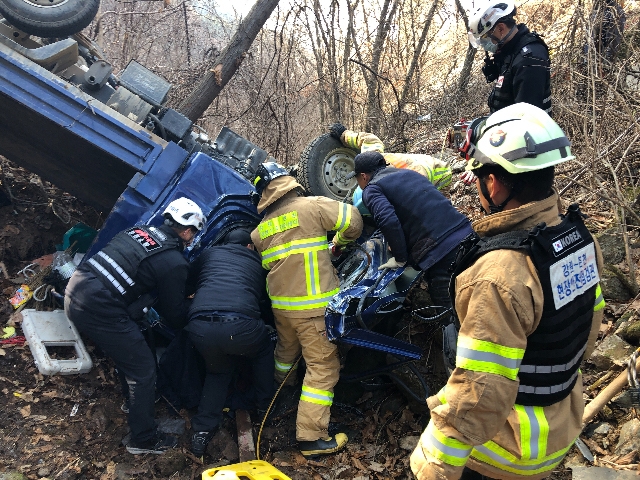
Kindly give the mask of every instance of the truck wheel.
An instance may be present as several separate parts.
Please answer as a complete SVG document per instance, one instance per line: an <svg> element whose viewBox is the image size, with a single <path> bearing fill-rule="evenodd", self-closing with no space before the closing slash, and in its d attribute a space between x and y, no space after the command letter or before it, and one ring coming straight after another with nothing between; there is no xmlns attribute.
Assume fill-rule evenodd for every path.
<svg viewBox="0 0 640 480"><path fill-rule="evenodd" d="M340 141L329 134L324 134L311 142L303 152L300 159L297 178L300 184L313 195L324 196L340 201L344 200L351 188L356 185L355 179L345 179L346 175L354 170L354 158L358 152L350 148L345 147Z"/></svg>
<svg viewBox="0 0 640 480"><path fill-rule="evenodd" d="M66 37L77 33L88 26L98 11L100 0L0 0L0 14L13 26L29 34L45 38L56 37Z"/></svg>

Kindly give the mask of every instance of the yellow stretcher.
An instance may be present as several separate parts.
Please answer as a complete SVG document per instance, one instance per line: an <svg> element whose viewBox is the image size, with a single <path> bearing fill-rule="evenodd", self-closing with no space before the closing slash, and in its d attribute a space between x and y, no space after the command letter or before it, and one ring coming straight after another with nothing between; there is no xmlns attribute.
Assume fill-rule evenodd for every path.
<svg viewBox="0 0 640 480"><path fill-rule="evenodd" d="M291 478L281 472L267 462L259 460L254 460L246 462L213 468L206 470L202 473L202 480L238 480L242 479L255 480L291 480Z"/></svg>

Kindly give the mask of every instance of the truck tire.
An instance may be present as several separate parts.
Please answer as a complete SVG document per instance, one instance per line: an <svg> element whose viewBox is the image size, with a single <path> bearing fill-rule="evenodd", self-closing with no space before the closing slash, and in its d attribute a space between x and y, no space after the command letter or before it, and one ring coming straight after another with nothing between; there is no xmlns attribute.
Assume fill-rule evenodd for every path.
<svg viewBox="0 0 640 480"><path fill-rule="evenodd" d="M304 150L300 159L297 177L299 183L311 194L317 196L324 196L341 201L345 199L352 187L356 185L355 179L345 180L346 175L354 170L354 159L358 151L346 147L337 139L328 134L324 134L313 140Z"/></svg>
<svg viewBox="0 0 640 480"><path fill-rule="evenodd" d="M100 0L0 0L0 13L10 24L26 33L44 38L59 37L66 37L77 33L90 24L98 11Z"/></svg>

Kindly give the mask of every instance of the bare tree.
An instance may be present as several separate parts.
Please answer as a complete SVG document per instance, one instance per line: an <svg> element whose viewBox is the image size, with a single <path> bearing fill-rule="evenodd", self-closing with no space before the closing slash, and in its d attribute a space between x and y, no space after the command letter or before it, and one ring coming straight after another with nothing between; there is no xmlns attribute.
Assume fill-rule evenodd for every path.
<svg viewBox="0 0 640 480"><path fill-rule="evenodd" d="M379 101L379 89L378 87L380 80L379 76L380 64L384 51L384 45L392 25L392 22L398 7L398 0L384 0L383 6L381 11L375 39L373 44L372 51L371 60L367 68L363 68L363 76L365 77L367 92L367 107L365 125L366 130L374 132L379 131L379 114L380 110Z"/></svg>
<svg viewBox="0 0 640 480"><path fill-rule="evenodd" d="M465 94L467 90L477 49L469 43L468 45L464 63L458 79L457 88L459 94ZM469 31L469 25L468 16L463 8L460 0L455 0L457 10L458 14L462 17L466 31Z"/></svg>
<svg viewBox="0 0 640 480"><path fill-rule="evenodd" d="M240 24L234 36L210 69L200 80L191 93L178 105L178 110L193 121L198 120L235 73L245 57L252 43L271 14L278 4L278 0L257 0L245 19Z"/></svg>

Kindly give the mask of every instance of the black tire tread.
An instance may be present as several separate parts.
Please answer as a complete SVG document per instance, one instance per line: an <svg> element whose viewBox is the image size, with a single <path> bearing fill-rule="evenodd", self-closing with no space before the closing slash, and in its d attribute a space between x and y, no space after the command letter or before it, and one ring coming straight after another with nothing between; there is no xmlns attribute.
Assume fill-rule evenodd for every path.
<svg viewBox="0 0 640 480"><path fill-rule="evenodd" d="M0 0L0 13L10 24L26 33L44 38L61 37L66 37L79 32L91 23L99 8L100 0L73 0L81 6L74 11L61 14L52 7L50 11L46 8L37 11L37 15L33 15L28 5L21 7L20 0ZM53 18L47 20L47 15Z"/></svg>
<svg viewBox="0 0 640 480"><path fill-rule="evenodd" d="M340 141L331 136L331 134L327 133L314 139L306 146L301 155L298 166L297 180L303 187L306 191L312 195L319 196L325 196L332 199L343 200L343 198L338 198L331 192L327 190L323 192L321 187L318 189L314 188L310 179L313 174L313 170L316 163L325 160L316 158L316 149L330 138L336 143L336 148L345 148ZM325 180L317 181L320 183ZM354 149L354 155L357 153Z"/></svg>
<svg viewBox="0 0 640 480"><path fill-rule="evenodd" d="M316 195L318 194L312 190L309 180L309 167L312 160L310 157L317 144L324 140L329 134L324 134L314 139L306 146L301 155L298 166L297 179L298 183L300 183L307 192Z"/></svg>

